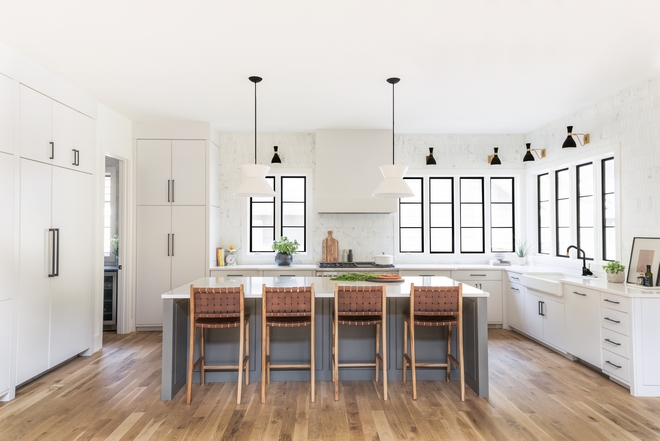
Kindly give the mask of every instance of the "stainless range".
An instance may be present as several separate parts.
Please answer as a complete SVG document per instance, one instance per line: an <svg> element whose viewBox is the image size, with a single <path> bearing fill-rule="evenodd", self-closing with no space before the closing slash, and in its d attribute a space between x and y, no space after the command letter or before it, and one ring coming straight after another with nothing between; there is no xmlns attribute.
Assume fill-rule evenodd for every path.
<svg viewBox="0 0 660 441"><path fill-rule="evenodd" d="M322 277L333 277L339 274L354 272L362 272L381 273L398 274L398 271L393 264L385 265L380 265L373 262L319 262L317 269L317 276Z"/></svg>

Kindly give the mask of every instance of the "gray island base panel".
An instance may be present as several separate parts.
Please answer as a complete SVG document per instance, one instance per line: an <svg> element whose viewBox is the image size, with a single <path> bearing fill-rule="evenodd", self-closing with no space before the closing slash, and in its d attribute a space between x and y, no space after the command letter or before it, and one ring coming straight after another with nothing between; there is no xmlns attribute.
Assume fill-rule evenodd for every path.
<svg viewBox="0 0 660 441"><path fill-rule="evenodd" d="M331 381L331 330L333 299L329 287L335 285L326 278L291 278L285 281L280 278L209 278L194 281L195 286L236 286L243 283L245 287L245 307L250 316L250 382L261 381L261 284L265 283L269 286L290 286L315 284L316 298L316 381ZM185 292L189 284L163 295L162 400L171 400L186 383L189 334L189 301ZM463 313L464 321L464 367L466 383L479 397L488 397L488 357L487 294L464 285ZM411 277L406 280L405 286L388 286L387 321L387 347L388 381L402 381L403 311L408 309L410 299L403 295L410 284L436 286L448 285L458 283L443 277ZM303 329L274 329L271 334L271 358L274 363L309 363L310 334ZM339 327L339 362L374 361L375 327ZM207 364L235 364L238 357L238 329L207 331ZM444 362L446 347L446 328L415 327L417 361L431 361ZM309 371L305 369L292 370L271 370L271 381L309 381ZM355 380L374 381L374 368L340 368L340 380ZM206 375L206 382L237 382L237 371L208 371ZM445 369L433 368L417 368L417 379L445 381ZM451 380L458 380L459 374L454 366L451 372ZM452 352L456 354L456 333L453 332ZM199 383L199 372L194 373L194 382ZM411 374L409 369L406 377L411 381Z"/></svg>

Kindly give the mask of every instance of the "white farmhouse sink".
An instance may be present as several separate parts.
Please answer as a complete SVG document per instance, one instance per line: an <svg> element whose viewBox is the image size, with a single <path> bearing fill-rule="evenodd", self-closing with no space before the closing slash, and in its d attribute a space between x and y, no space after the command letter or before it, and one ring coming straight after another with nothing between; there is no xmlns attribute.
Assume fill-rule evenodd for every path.
<svg viewBox="0 0 660 441"><path fill-rule="evenodd" d="M559 280L565 277L562 273L548 272L530 272L523 274L520 278L521 284L527 288L532 289L547 294L558 296L562 296L563 294Z"/></svg>

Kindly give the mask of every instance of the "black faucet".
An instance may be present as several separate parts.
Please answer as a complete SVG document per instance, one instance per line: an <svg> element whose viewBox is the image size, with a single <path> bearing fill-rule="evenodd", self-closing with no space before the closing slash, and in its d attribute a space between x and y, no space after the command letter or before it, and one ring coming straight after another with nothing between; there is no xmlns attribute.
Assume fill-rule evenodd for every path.
<svg viewBox="0 0 660 441"><path fill-rule="evenodd" d="M585 251L581 249L574 245L571 245L567 248L566 253L567 257L569 255L569 251L573 248L577 250L577 257L580 258L580 252L582 252L583 267L582 268L582 276L591 276L594 274L587 268L586 263L586 256Z"/></svg>

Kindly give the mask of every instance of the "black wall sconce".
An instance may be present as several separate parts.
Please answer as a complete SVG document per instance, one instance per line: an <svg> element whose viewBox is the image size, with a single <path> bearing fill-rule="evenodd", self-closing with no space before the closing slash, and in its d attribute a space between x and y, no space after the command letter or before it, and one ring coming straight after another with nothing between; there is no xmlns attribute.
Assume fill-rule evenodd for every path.
<svg viewBox="0 0 660 441"><path fill-rule="evenodd" d="M498 156L498 147L494 147L494 154L488 156L488 163L491 165L501 165L501 162Z"/></svg>
<svg viewBox="0 0 660 441"><path fill-rule="evenodd" d="M273 149L274 149L274 153L271 163L280 163L282 162L280 157L278 153L278 146L274 146Z"/></svg>
<svg viewBox="0 0 660 441"><path fill-rule="evenodd" d="M435 165L437 164L435 159L433 155L433 151L434 149L435 148L431 147L429 149L429 154L430 155L426 156L426 165Z"/></svg>
<svg viewBox="0 0 660 441"><path fill-rule="evenodd" d="M578 147L573 137L574 135L582 147L590 142L590 138L589 134L574 133L572 132L573 126L567 126L567 131L568 133L567 137L562 146L562 148L573 148ZM580 136L582 136L584 140L580 140Z"/></svg>
<svg viewBox="0 0 660 441"><path fill-rule="evenodd" d="M531 149L531 143L526 143L526 153L523 159L523 162L526 162L535 161L534 157L532 153L536 154L539 159L545 158L546 156L546 149Z"/></svg>

